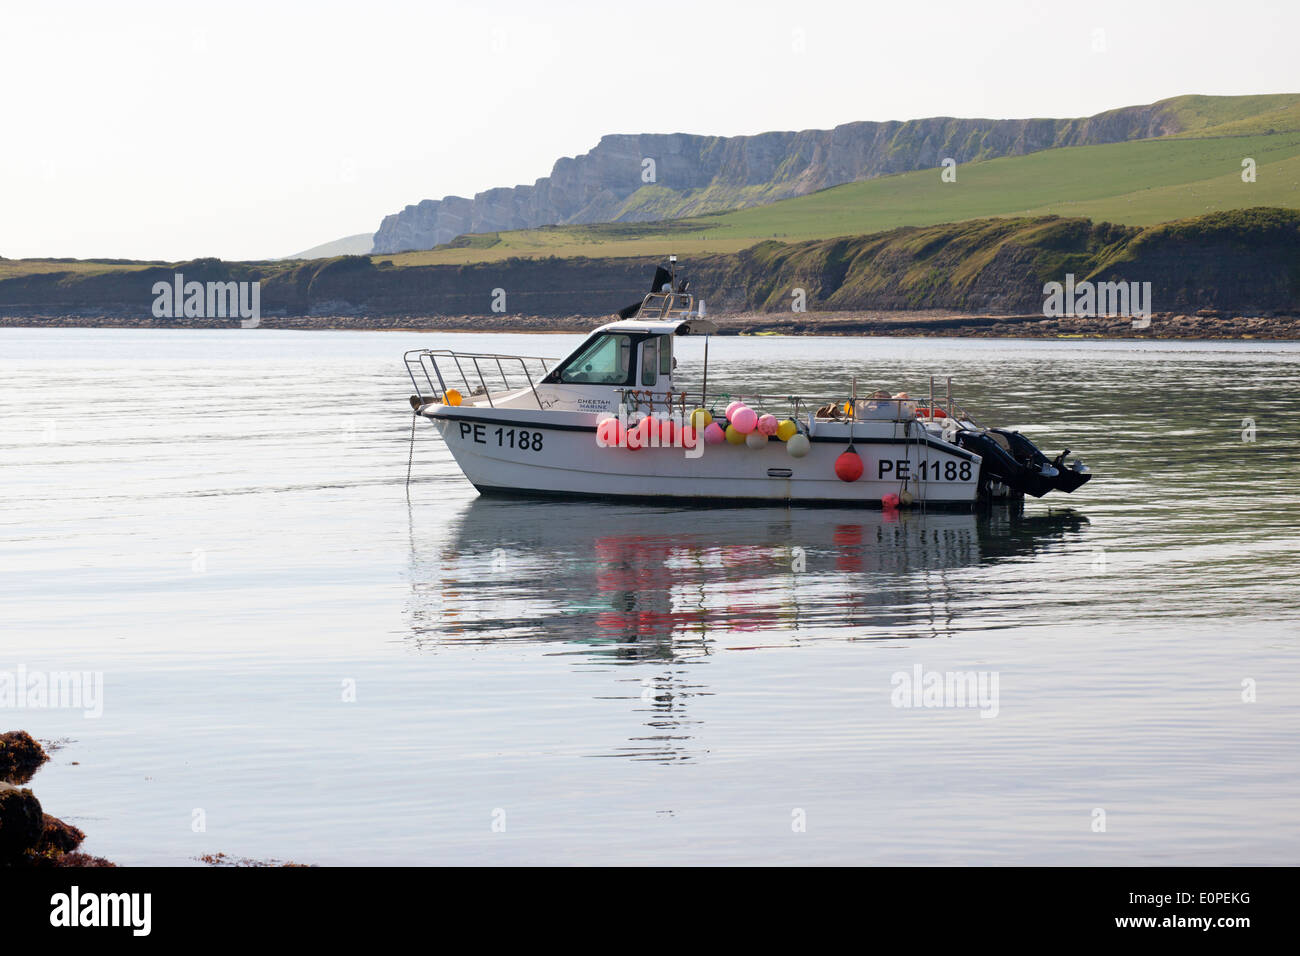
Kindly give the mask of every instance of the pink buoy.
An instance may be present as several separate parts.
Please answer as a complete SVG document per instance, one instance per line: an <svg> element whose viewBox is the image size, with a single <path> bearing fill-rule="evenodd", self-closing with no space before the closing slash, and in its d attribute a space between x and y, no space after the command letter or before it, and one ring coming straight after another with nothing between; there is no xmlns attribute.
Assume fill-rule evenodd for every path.
<svg viewBox="0 0 1300 956"><path fill-rule="evenodd" d="M739 410L746 407L743 401L738 400L730 403L727 407L725 413L725 417L730 421L734 421L734 414Z"/></svg>
<svg viewBox="0 0 1300 956"><path fill-rule="evenodd" d="M725 433L723 429L717 422L713 422L704 429L704 440L706 444L716 445L725 442Z"/></svg>
<svg viewBox="0 0 1300 956"><path fill-rule="evenodd" d="M731 423L740 434L748 434L754 431L757 425L758 417L756 413L751 409L747 407L738 408L733 416L728 416Z"/></svg>
<svg viewBox="0 0 1300 956"><path fill-rule="evenodd" d="M668 447L673 446L675 440L678 432L678 428L675 422L671 418L662 420L659 426L659 438L661 446Z"/></svg>
<svg viewBox="0 0 1300 956"><path fill-rule="evenodd" d="M608 417L601 420L597 426L597 435L598 443L604 447L617 447L621 445L623 440L623 431L620 421L616 418Z"/></svg>
<svg viewBox="0 0 1300 956"><path fill-rule="evenodd" d="M683 425L679 431L682 448L691 449L695 448L699 440L697 430L689 425Z"/></svg>
<svg viewBox="0 0 1300 956"><path fill-rule="evenodd" d="M767 436L772 436L776 434L779 426L779 421L774 415L768 414L764 414L757 420L757 428L760 433Z"/></svg>
<svg viewBox="0 0 1300 956"><path fill-rule="evenodd" d="M900 506L901 500L899 495L895 493L886 493L881 500L883 506L887 509L896 509Z"/></svg>

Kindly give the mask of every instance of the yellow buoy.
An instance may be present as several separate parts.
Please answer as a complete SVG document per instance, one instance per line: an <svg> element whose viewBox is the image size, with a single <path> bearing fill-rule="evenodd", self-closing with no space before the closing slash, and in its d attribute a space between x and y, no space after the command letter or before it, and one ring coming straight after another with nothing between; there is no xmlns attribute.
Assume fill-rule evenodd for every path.
<svg viewBox="0 0 1300 956"><path fill-rule="evenodd" d="M788 441L793 435L797 433L797 426L795 422L787 419L781 422L778 426L776 434L777 438L781 441Z"/></svg>
<svg viewBox="0 0 1300 956"><path fill-rule="evenodd" d="M725 433L725 438L728 443L735 445L740 445L746 443L746 434L739 431L732 425L729 424L726 428Z"/></svg>
<svg viewBox="0 0 1300 956"><path fill-rule="evenodd" d="M713 416L705 408L697 408L691 413L690 420L690 425L697 431L701 431L713 422Z"/></svg>
<svg viewBox="0 0 1300 956"><path fill-rule="evenodd" d="M847 416L851 416L853 413L853 406L852 402L846 402L843 407L843 413Z"/></svg>
<svg viewBox="0 0 1300 956"><path fill-rule="evenodd" d="M452 406L459 406L462 402L462 395L457 389L448 389L445 395L445 404Z"/></svg>

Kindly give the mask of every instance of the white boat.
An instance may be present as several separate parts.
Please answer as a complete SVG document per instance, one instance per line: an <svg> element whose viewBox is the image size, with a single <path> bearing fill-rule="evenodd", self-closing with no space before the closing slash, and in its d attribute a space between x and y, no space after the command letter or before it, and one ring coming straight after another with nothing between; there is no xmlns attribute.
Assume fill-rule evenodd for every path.
<svg viewBox="0 0 1300 956"><path fill-rule="evenodd" d="M1019 432L981 427L951 398L949 381L943 397L921 401L902 394L858 397L851 389L832 401L709 392L707 337L718 330L702 306L670 270L659 267L650 294L595 331L565 359L421 349L407 352L404 360L417 393L410 398L415 414L436 427L468 480L483 494L771 504L970 507L980 498L1040 496L1054 489L1070 492L1090 478L1085 466L1064 464L1068 449L1051 462ZM678 381L673 348L677 336L705 335L704 373L699 384ZM710 416L719 430L704 434ZM736 421L726 421L725 404Z"/></svg>

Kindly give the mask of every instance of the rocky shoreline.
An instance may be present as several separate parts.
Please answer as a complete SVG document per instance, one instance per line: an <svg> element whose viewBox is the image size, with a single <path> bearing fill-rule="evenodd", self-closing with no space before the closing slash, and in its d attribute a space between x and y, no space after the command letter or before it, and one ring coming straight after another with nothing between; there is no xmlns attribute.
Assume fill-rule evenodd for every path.
<svg viewBox="0 0 1300 956"><path fill-rule="evenodd" d="M1127 318L1045 318L1040 314L1016 315L969 314L937 311L760 313L713 316L722 335L896 336L1050 338L1246 340L1300 340L1300 315L1243 316L1214 310L1200 310L1194 313L1153 313L1148 327L1138 328ZM417 316L263 316L258 328L309 331L341 330L524 333L585 333L614 317L493 315ZM0 315L0 327L70 328L237 329L240 323L227 319L159 319L149 316L76 314L30 315Z"/></svg>
<svg viewBox="0 0 1300 956"><path fill-rule="evenodd" d="M77 850L85 838L85 832L46 813L31 790L23 787L49 758L39 743L24 731L0 733L0 868L71 867L114 867L109 861L82 853Z"/></svg>

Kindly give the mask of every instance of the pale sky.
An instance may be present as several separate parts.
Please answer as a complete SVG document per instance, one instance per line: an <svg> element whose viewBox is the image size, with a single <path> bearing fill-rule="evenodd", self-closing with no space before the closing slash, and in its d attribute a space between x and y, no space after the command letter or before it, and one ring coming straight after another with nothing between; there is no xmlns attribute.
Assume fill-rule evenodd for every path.
<svg viewBox="0 0 1300 956"><path fill-rule="evenodd" d="M470 2L74 2L0 2L0 255L186 259L205 255L233 259L283 256L349 234L374 231L384 215L421 200L531 182L548 174L556 158L586 153L604 133L671 132L730 135L938 115L988 117L1079 116L1185 93L1230 94L1300 92L1300 3L1292 2L921 2L696 0L690 3Z"/></svg>

